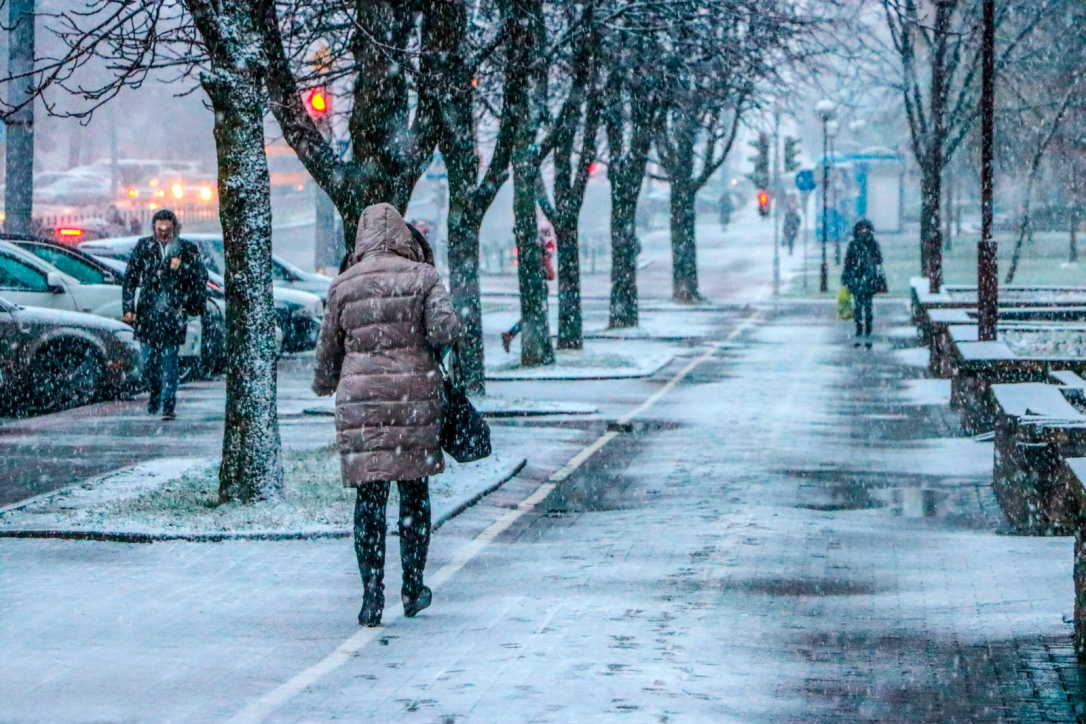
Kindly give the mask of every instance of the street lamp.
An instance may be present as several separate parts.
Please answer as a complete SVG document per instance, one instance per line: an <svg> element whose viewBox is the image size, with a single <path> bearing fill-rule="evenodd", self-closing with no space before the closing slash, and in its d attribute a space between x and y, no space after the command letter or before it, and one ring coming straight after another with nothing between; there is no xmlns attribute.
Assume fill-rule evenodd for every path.
<svg viewBox="0 0 1086 724"><path fill-rule="evenodd" d="M827 224L828 202L828 177L829 173L828 162L828 125L835 115L836 107L834 103L826 98L815 104L815 111L823 123L823 157L822 180L822 250L820 274L820 292L828 292L828 267L827 254L828 232Z"/></svg>
<svg viewBox="0 0 1086 724"><path fill-rule="evenodd" d="M840 229L838 224L837 187L836 181L830 183L828 190L832 196L830 206L834 212L835 236L835 264L840 265L841 261ZM837 120L830 120L825 123L825 128L829 141L830 158L835 163L836 150L834 141L838 134L840 129L839 124Z"/></svg>

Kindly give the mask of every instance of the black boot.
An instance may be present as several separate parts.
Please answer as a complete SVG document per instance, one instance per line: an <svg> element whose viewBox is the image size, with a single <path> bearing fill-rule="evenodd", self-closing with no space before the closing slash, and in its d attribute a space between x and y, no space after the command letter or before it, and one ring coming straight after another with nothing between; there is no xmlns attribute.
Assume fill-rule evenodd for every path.
<svg viewBox="0 0 1086 724"><path fill-rule="evenodd" d="M428 479L399 482L400 500L399 536L403 579L401 595L405 616L413 617L432 603L432 591L422 583L427 558L431 524L431 512L428 491Z"/></svg>
<svg viewBox="0 0 1086 724"><path fill-rule="evenodd" d="M409 618L413 618L416 614L430 606L432 602L432 590L425 586L422 586L421 590L416 597L402 596L402 601L404 609L404 615Z"/></svg>
<svg viewBox="0 0 1086 724"><path fill-rule="evenodd" d="M367 585L365 588L364 600L363 605L358 615L358 621L359 625L369 627L375 627L380 625L383 612L384 602L384 597L383 592L380 587Z"/></svg>
<svg viewBox="0 0 1086 724"><path fill-rule="evenodd" d="M380 625L384 604L384 586L383 582L385 555L385 509L388 493L388 482L372 482L359 487L354 514L354 545L364 589L364 602L358 616L358 623L363 626L374 627Z"/></svg>

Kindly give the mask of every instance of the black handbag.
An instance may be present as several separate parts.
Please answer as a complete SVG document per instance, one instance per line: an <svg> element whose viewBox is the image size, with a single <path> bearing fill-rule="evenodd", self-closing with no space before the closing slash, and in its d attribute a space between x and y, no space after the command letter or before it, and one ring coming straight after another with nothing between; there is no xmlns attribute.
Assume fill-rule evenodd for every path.
<svg viewBox="0 0 1086 724"><path fill-rule="evenodd" d="M473 462L490 456L492 452L490 428L487 422L472 404L463 389L451 379L443 364L441 368L444 383L445 403L440 439L442 449L459 463Z"/></svg>

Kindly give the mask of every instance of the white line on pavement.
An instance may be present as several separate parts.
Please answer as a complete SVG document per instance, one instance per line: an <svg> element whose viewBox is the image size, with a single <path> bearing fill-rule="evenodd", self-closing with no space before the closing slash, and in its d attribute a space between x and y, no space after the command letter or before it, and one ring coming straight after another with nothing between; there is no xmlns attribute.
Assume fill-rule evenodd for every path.
<svg viewBox="0 0 1086 724"><path fill-rule="evenodd" d="M447 563L427 580L434 586L442 586L471 561L486 547L524 515L530 512L564 481L619 434L609 430L580 451L515 507L504 514L468 543ZM253 701L229 720L229 724L256 724L265 720L289 700L347 662L381 632L379 628L361 628L326 657L293 677L269 693ZM632 411L618 420L619 425L627 424L652 407L695 369L708 360L719 351L719 346L713 345L702 354L691 361L660 389ZM748 318L728 335L724 343L731 342L759 321L759 314Z"/></svg>

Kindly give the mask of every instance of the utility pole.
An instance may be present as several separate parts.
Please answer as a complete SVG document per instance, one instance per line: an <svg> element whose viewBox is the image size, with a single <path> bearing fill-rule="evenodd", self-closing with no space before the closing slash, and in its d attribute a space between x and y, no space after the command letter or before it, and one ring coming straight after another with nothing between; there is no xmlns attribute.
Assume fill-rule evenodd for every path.
<svg viewBox="0 0 1086 724"><path fill-rule="evenodd" d="M773 296L780 296L780 219L782 190L781 185L780 132L780 107L775 105L774 113L773 158L772 202L774 207L773 218L774 231L773 238Z"/></svg>
<svg viewBox="0 0 1086 724"><path fill-rule="evenodd" d="M7 232L29 234L32 230L34 142L34 104L32 96L34 92L33 76L35 48L34 24L35 18L35 0L9 0L8 34L9 46L8 66L10 75L15 79L9 86L8 105L24 105L5 119L7 137L6 144L6 187L4 203L6 219L4 227Z"/></svg>
<svg viewBox="0 0 1086 724"><path fill-rule="evenodd" d="M835 114L835 104L827 98L816 103L815 110L823 125L822 191L822 223L820 285L820 292L828 292L828 262L827 258L828 230L829 161L828 138L829 134L828 127Z"/></svg>
<svg viewBox="0 0 1086 724"><path fill-rule="evenodd" d="M982 228L981 240L978 246L978 338L982 341L994 341L997 335L998 305L997 244L993 236L993 205L994 75L995 15L994 0L983 0L982 83L981 98L981 206Z"/></svg>

